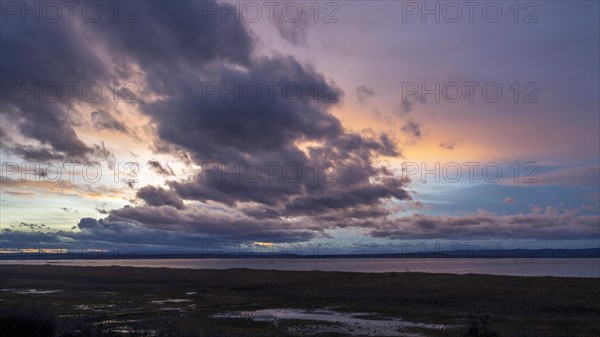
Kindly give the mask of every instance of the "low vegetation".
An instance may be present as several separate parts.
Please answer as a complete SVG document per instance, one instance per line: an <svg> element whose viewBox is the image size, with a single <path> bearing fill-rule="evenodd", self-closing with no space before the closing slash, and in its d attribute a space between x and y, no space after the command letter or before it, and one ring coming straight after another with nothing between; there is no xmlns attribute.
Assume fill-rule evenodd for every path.
<svg viewBox="0 0 600 337"><path fill-rule="evenodd" d="M401 331L419 333L425 336L472 337L547 337L597 336L600 329L600 285L597 279L406 273L386 273L304 272L237 269L223 270L191 270L109 267L20 266L1 265L0 330L3 336L20 337L173 336L182 337L203 336L292 336L290 327L303 322L280 321L276 324L247 318L228 318L218 315L225 312L279 308L318 309L329 308L344 312L368 312L387 317L397 317L408 321L450 325L454 328L440 330L422 329L408 329ZM317 336L342 336L341 334L323 333Z"/></svg>

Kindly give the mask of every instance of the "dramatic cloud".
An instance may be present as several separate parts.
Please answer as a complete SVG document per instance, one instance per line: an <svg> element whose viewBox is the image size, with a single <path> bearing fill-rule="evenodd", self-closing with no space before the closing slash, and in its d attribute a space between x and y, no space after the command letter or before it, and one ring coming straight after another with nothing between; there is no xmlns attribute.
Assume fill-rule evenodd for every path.
<svg viewBox="0 0 600 337"><path fill-rule="evenodd" d="M183 209L183 202L179 196L173 192L164 189L159 187L146 186L137 191L137 197L145 201L145 203L152 206L156 206L169 205L174 207L178 209Z"/></svg>
<svg viewBox="0 0 600 337"><path fill-rule="evenodd" d="M367 86L363 86L356 87L356 94L358 99L360 103L365 103L372 97L376 94L375 90Z"/></svg>
<svg viewBox="0 0 600 337"><path fill-rule="evenodd" d="M412 112L417 101L414 99L408 97L402 101L398 106L394 107L393 112L395 114L400 117L404 117L408 115Z"/></svg>
<svg viewBox="0 0 600 337"><path fill-rule="evenodd" d="M422 133L421 130L421 125L417 122L411 119L410 119L402 126L401 131L415 138L421 138Z"/></svg>
<svg viewBox="0 0 600 337"><path fill-rule="evenodd" d="M400 87L378 83L377 91L361 83L376 83L357 74L358 83L342 76L354 99L343 100L347 93L332 84L331 73L337 68L328 62L313 64L314 53L299 58L268 49L282 41L265 41L243 20L224 20L221 11L232 12L237 5L207 1L141 1L134 22L115 22L109 14L94 23L78 18L56 22L23 22L18 14L7 19L0 32L2 43L2 95L0 139L3 154L27 161L117 161L110 140L127 153L139 153L142 169L137 184L127 180L131 190L101 184L18 180L17 172L1 184L6 199L29 198L37 194L119 200L119 204L94 201L87 212L77 204L63 208L62 216L72 215L77 208L85 216L73 231L49 231L46 227L30 225L31 219L1 232L5 241L67 242L74 240L114 242L116 238L159 245L193 245L203 240L286 242L328 238L343 229L387 239L485 237L512 238L586 238L598 230L598 216L549 210L530 214L500 215L483 211L464 216L414 215L398 218L399 212L428 211L437 208L412 199L419 193L407 190L407 182L391 166L404 156L395 143L412 144L438 129L431 106L412 97L397 105L398 93L380 90ZM558 169L536 175L540 186L574 186L578 188L598 186L598 167L595 163L586 167ZM377 99L380 111L392 109L400 125L387 124L374 130L342 120L346 106L351 111ZM277 15L272 32L299 48L307 45L311 15L303 15L300 21L292 23ZM449 133L428 142L435 153L485 152L462 143L462 135ZM496 203L507 209L516 209L528 199L508 190L499 196L514 195ZM371 50L368 44L356 48L333 46L327 52L357 55ZM419 63L439 57L430 52L412 68L417 74L430 69ZM389 55L414 55L424 39L420 38L416 48L397 49ZM388 64L369 64L368 70L382 70L381 75L391 74ZM111 3L98 2L104 13L112 13ZM313 34L310 38L324 44L330 37ZM138 148L130 148L131 137L142 141ZM382 35L381 39L370 39L372 45L390 39ZM493 120L482 113L468 118ZM135 103L120 104L135 93ZM475 122L472 129L488 136ZM505 179L502 188L514 188ZM86 217L100 212L102 219ZM460 139L460 152L456 142L443 139ZM207 16L207 7L218 11ZM92 100L100 87L102 96ZM424 111L423 116L416 116L414 110ZM478 56L478 63L491 59ZM332 36L338 28L330 26ZM173 165L172 158L182 161Z"/></svg>
<svg viewBox="0 0 600 337"><path fill-rule="evenodd" d="M347 131L329 111L343 96L343 91L330 87L328 78L311 65L285 55L260 56L255 48L256 42L244 22L221 20L220 15L206 17L201 2L140 2L139 21L125 26L104 18L95 24L62 22L52 25L25 25L26 37L46 42L42 44L23 44L18 41L24 36L18 24L9 24L3 35L8 52L2 66L9 81L22 82L75 80L108 83L134 78L139 82L139 111L149 117L156 137L155 150L180 153L201 170L197 176L169 181L168 188L148 185L137 190L137 197L145 205L112 210L104 220L82 219L78 228L84 232L125 232L135 228L150 231L156 230L268 241L303 240L326 235L324 230L350 218L364 216L383 218L389 213L384 204L389 201L411 199L403 187L404 181L374 161L381 156L398 157L400 153L391 138L384 134L367 136ZM26 157L80 157L105 152L104 146L85 145L74 132L74 110L71 102L21 104L19 95L14 95L2 113L19 120L19 133L45 144L47 148L17 146L11 142L12 151ZM123 132L128 129L112 109L98 102L87 113L94 128ZM276 26L283 37L295 44L305 44L308 22L292 24L277 21ZM172 169L151 159L149 166L163 176L173 176ZM372 88L360 87L357 92L366 98L375 94ZM307 214L328 220L316 226ZM219 4L219 10L233 10L231 5ZM120 90L119 95L127 96L128 92Z"/></svg>
<svg viewBox="0 0 600 337"><path fill-rule="evenodd" d="M305 6L296 3L281 13L284 15L277 15L273 16L275 28L282 38L295 45L307 45L307 35L311 18L311 16L306 14L310 12L310 9Z"/></svg>
<svg viewBox="0 0 600 337"><path fill-rule="evenodd" d="M1 65L3 100L1 114L17 126L21 135L36 141L47 148L36 148L20 143L8 141L3 132L3 145L6 150L29 159L83 158L92 153L93 149L79 138L73 128L73 103L81 100L83 88L86 83L98 83L106 80L108 75L102 62L77 29L67 23L36 22L33 20L22 22L19 16L15 16L2 23L0 34L3 52ZM89 95L94 97L95 93L90 89ZM71 89L75 93L69 97Z"/></svg>
<svg viewBox="0 0 600 337"><path fill-rule="evenodd" d="M111 129L117 131L126 132L127 130L124 124L116 119L115 117L108 113L102 110L94 111L91 114L92 119L96 128L101 130L104 129Z"/></svg>
<svg viewBox="0 0 600 337"><path fill-rule="evenodd" d="M3 176L1 181L2 191L4 193L16 192L20 194L37 193L46 197L54 195L69 196L75 196L83 198L97 199L106 198L121 198L127 195L122 189L107 184L75 183L66 178L54 181L49 179L36 181L31 175L28 179L17 179L18 176L15 177Z"/></svg>
<svg viewBox="0 0 600 337"><path fill-rule="evenodd" d="M150 160L149 162L148 160L148 165L156 172L161 175L165 176L169 176L174 175L174 173L171 167L167 164L163 165L159 162L155 160Z"/></svg>
<svg viewBox="0 0 600 337"><path fill-rule="evenodd" d="M438 238L451 239L487 239L491 238L500 239L535 239L556 240L589 238L597 236L600 226L600 215L585 215L575 211L560 212L552 206L548 208L526 214L504 215L498 215L494 213L481 210L469 215L461 216L439 216L417 215L403 218L390 222L379 224L372 230L371 235L375 237L395 239L434 239Z"/></svg>
<svg viewBox="0 0 600 337"><path fill-rule="evenodd" d="M439 144L439 147L448 150L454 150L457 145L457 143L453 141L449 141L447 142L443 142Z"/></svg>

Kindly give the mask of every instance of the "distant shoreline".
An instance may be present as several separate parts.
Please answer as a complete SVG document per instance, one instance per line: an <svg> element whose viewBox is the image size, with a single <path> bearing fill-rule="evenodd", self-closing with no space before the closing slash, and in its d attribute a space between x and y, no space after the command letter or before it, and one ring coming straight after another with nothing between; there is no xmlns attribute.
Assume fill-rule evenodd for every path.
<svg viewBox="0 0 600 337"><path fill-rule="evenodd" d="M6 260L0 261L0 269L4 266L45 266L103 267L160 268L187 270L223 270L236 269L309 272L313 271L334 272L369 273L376 274L397 273L451 274L456 275L483 275L529 277L552 277L600 279L600 258L521 258L517 259L505 258L494 259L474 258L469 259L461 258L444 259L440 258L321 258L315 259L305 258L301 259L293 258L204 258L200 259L188 258L133 258L129 259L108 257L101 259L52 259Z"/></svg>
<svg viewBox="0 0 600 337"><path fill-rule="evenodd" d="M395 253L349 254L301 254L261 253L234 252L222 253L149 253L126 254L111 251L103 252L73 252L59 253L17 252L0 254L0 260L72 260L89 260L96 259L101 260L116 259L208 259L317 259L367 259L372 258L376 259L387 258L416 259L483 259L491 260L502 259L532 259L555 258L600 258L600 248L590 248L588 249L543 249L537 250L515 249L487 250L460 250L441 252Z"/></svg>
<svg viewBox="0 0 600 337"><path fill-rule="evenodd" d="M75 265L61 264L62 261L43 261L33 264L0 262L0 270L4 271L4 268L25 267L54 267L103 269L108 268L131 269L154 270L197 271L211 272L216 271L280 272L319 273L339 273L380 275L389 274L416 274L436 276L436 275L467 276L494 277L526 278L531 279L546 278L600 280L600 275L596 276L568 276L546 275L529 275L499 274L479 272L473 272L463 273L448 271L440 271L436 272L426 271L422 271L408 268L404 271L376 271L366 270L362 271L356 270L318 269L320 268L306 269L288 269L266 268L253 268L250 266L231 266L224 268L195 268L180 266L159 266L147 265L137 266L124 264L120 265L118 260L111 264L96 265L82 264Z"/></svg>

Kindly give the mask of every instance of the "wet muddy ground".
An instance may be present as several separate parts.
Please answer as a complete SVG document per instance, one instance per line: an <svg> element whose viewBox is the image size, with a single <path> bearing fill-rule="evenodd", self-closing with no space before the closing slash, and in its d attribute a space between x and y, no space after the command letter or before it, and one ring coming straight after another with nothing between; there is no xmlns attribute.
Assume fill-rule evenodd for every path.
<svg viewBox="0 0 600 337"><path fill-rule="evenodd" d="M361 273L262 271L242 269L230 270L188 270L111 267L1 266L1 301L3 309L17 303L28 303L48 308L56 317L64 331L91 329L116 336L156 336L166 329L195 333L200 336L462 336L472 317L486 317L486 322L501 336L565 336L564 331L570 336L595 336L600 329L599 282L594 279L516 277L406 273L387 273L373 274Z"/></svg>

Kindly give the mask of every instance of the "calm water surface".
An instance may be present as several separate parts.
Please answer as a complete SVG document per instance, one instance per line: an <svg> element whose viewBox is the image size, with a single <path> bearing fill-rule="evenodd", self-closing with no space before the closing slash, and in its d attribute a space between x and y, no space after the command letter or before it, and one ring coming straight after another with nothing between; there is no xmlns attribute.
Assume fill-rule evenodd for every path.
<svg viewBox="0 0 600 337"><path fill-rule="evenodd" d="M326 271L369 272L423 272L427 273L480 274L526 276L546 276L600 278L600 258L561 258L515 259L510 258L494 259L452 259L416 258L412 259L394 258L322 258L318 259L302 258L275 258L273 259L143 259L121 260L43 260L33 261L3 260L1 264L45 264L83 266L110 266L153 267L199 269L219 269L240 268L278 270L307 271L315 270Z"/></svg>

